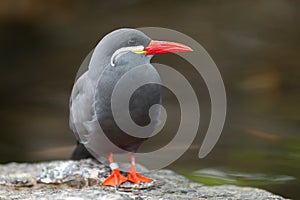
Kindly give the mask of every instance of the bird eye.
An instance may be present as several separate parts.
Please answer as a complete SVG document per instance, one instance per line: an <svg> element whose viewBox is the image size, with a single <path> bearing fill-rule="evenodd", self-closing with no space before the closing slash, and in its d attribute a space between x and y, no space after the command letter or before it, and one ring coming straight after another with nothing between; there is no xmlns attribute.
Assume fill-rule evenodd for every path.
<svg viewBox="0 0 300 200"><path fill-rule="evenodd" d="M128 42L128 45L132 46L136 44L136 41L132 39L131 38Z"/></svg>

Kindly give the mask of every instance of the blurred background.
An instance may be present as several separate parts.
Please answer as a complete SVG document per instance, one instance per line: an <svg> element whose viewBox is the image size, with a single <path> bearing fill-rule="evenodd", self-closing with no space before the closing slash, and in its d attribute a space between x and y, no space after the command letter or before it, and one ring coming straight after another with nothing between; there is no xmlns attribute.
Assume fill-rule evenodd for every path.
<svg viewBox="0 0 300 200"><path fill-rule="evenodd" d="M192 68L184 61L173 55L158 56L155 61L173 66L189 78L199 98L202 119L198 136L194 143L184 156L169 167L195 181L209 185L228 184L259 187L290 198L300 198L300 102L300 59L299 54L300 50L299 1L288 0L218 1L190 0L186 1L174 0L157 1L153 0L112 0L108 1L90 0L0 0L0 61L1 65L0 80L1 95L0 104L1 111L0 152L0 163L15 162L29 162L59 159L68 159L75 145L74 138L68 127L68 101L77 70L85 57L103 36L112 30L122 27L140 27L151 26L171 28L189 35L205 47L216 63L222 75L227 92L228 108L226 123L220 139L213 151L205 159L199 159L197 155L210 117L209 98L206 87L201 78L196 76ZM170 140L176 129L175 121L179 119L177 101L166 91L164 101L170 113L175 112L174 119L169 120L167 128L155 138L156 147L143 146L142 150L160 147Z"/></svg>

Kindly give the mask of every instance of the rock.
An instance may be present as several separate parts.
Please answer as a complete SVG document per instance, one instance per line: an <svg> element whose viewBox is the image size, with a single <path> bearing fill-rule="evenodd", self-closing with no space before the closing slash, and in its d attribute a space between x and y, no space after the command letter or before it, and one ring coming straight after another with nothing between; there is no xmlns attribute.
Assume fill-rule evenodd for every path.
<svg viewBox="0 0 300 200"><path fill-rule="evenodd" d="M108 176L110 172L109 168L91 159L77 161L57 161L29 164L22 164L12 163L4 165L0 165L0 199L45 200L55 199L76 200L94 199L125 200L129 199L138 200L163 199L243 199L271 199L282 200L283 198L260 189L227 185L221 186L204 186L198 183L194 183L170 170L160 170L155 172L144 172L145 175L153 179L153 182L137 185L127 182L121 185L117 190L112 187L105 187L101 186L101 182Z"/></svg>

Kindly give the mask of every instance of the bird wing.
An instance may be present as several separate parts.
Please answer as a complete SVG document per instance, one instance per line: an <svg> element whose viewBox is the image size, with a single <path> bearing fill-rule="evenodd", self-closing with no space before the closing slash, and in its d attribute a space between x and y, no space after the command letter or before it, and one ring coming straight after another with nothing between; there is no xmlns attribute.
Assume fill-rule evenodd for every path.
<svg viewBox="0 0 300 200"><path fill-rule="evenodd" d="M110 150L110 148L105 146L108 142L100 142L106 139L102 134L99 134L99 128L94 106L95 104L95 83L89 76L87 71L75 82L71 95L70 102L70 111L69 124L77 140L77 141L82 144L78 144L72 156L73 159L78 159L90 157L92 156L102 163L106 163L108 161L101 155L107 155L107 151L102 151L102 149L106 150L106 149ZM102 148L97 148L100 144Z"/></svg>
<svg viewBox="0 0 300 200"><path fill-rule="evenodd" d="M93 105L94 95L94 90L92 82L89 78L87 72L85 72L75 83L71 94L70 103L70 108L69 125L71 129L79 142L83 140L81 139L88 135L88 131L85 126L85 122L91 121L94 113Z"/></svg>

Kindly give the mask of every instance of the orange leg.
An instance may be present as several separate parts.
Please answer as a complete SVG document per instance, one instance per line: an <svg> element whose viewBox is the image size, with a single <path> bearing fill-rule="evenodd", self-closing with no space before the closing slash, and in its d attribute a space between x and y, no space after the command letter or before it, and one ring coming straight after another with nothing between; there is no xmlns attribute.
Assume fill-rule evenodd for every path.
<svg viewBox="0 0 300 200"><path fill-rule="evenodd" d="M127 178L121 174L117 164L113 160L113 155L111 152L109 155L110 167L112 171L110 176L106 178L102 184L102 185L106 186L110 186L117 187L127 180Z"/></svg>
<svg viewBox="0 0 300 200"><path fill-rule="evenodd" d="M133 153L130 153L131 164L131 168L129 169L127 179L132 182L138 184L142 181L143 182L150 182L153 180L147 177L143 176L136 171L135 159Z"/></svg>

